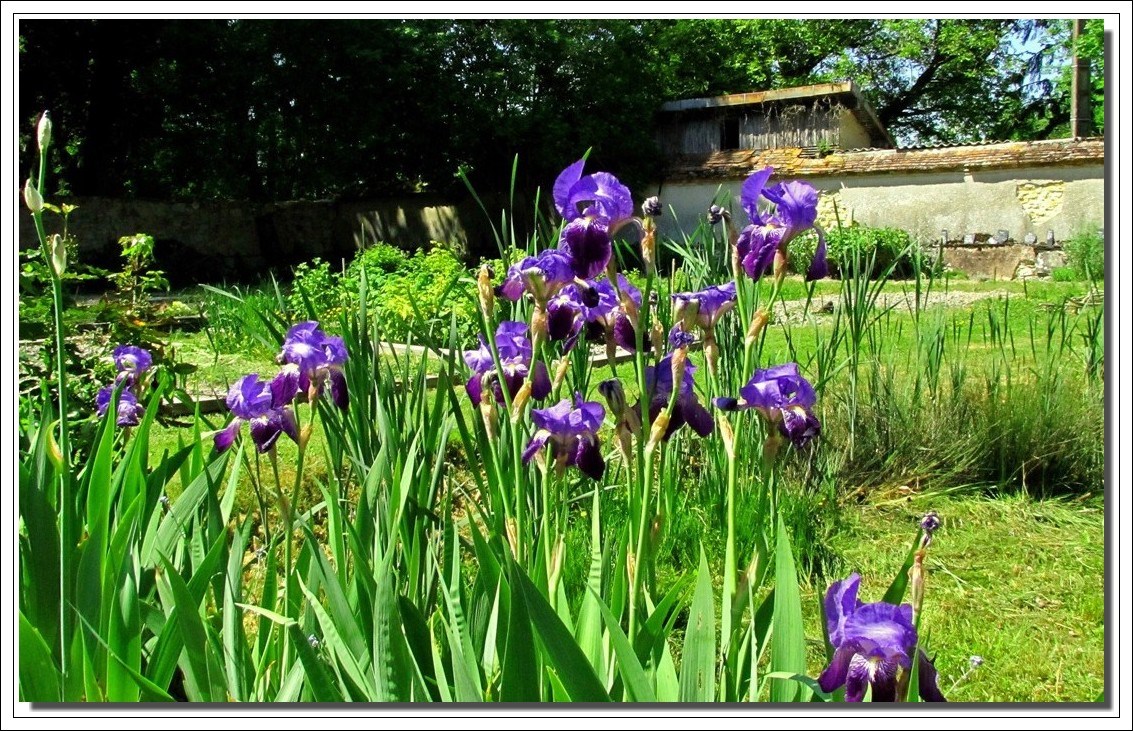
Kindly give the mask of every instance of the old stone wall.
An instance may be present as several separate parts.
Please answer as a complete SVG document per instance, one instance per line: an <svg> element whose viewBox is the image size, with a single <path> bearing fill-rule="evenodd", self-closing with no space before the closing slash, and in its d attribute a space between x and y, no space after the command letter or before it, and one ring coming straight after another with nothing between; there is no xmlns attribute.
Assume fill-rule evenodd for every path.
<svg viewBox="0 0 1133 731"><path fill-rule="evenodd" d="M856 224L902 228L926 245L938 242L945 230L951 242L971 235L979 242L1004 230L1010 242L1046 241L1051 230L1057 242L1105 225L1104 143L1100 140L1058 140L1052 141L901 150L858 150L815 158L798 149L732 151L672 166L667 181L633 193L637 199L659 194L667 214L659 220L660 235L677 238L694 229L711 202L728 204L741 226L747 224L738 197L745 175L768 164L774 166L780 179L807 179L820 190L819 221L827 227ZM362 245L381 240L412 251L437 240L472 258L496 252L489 223L474 201L454 204L431 195L359 202L313 201L253 205L239 202L165 202L98 198L67 201L79 205L70 220L84 262L118 269L118 237L143 232L156 237L158 264L175 284L258 278L270 267L285 268L317 256L334 262L352 256ZM34 246L36 239L30 215L20 215L20 247ZM488 211L499 211L505 201L486 200ZM1042 269L1039 252L1022 260ZM1007 263L992 261L991 270L1006 271ZM49 215L48 230L58 230L58 221Z"/></svg>
<svg viewBox="0 0 1133 731"><path fill-rule="evenodd" d="M1043 248L1026 244L1005 244L967 245L954 243L942 248L943 262L948 269L960 272L971 278L1001 280L1042 278L1049 276L1055 269L1066 265L1065 253L1059 248Z"/></svg>
<svg viewBox="0 0 1133 731"><path fill-rule="evenodd" d="M1044 241L1050 229L1060 241L1082 231L1099 228L1104 224L1104 182L1102 165L1086 168L1013 170L1009 173L894 173L883 176L856 177L844 180L812 177L806 179L820 190L820 222L830 228L839 219L844 227L853 224L904 229L924 244L940 239L946 229L950 238L960 239L967 234L994 234L1005 229L1012 240L1021 241L1030 233ZM680 228L691 232L711 202L731 199L730 208L747 224L738 198L742 178L711 183L703 182L666 183L657 191L667 211L672 205L678 217L667 216L658 221L662 235L677 235Z"/></svg>
<svg viewBox="0 0 1133 731"><path fill-rule="evenodd" d="M271 267L284 268L317 256L332 261L350 257L363 245L383 241L412 251L439 240L462 255L495 251L483 213L473 202L455 205L433 197L424 196L363 202L312 201L260 205L218 201L188 203L100 198L67 199L78 207L70 216L70 230L78 240L80 257L84 262L113 269L120 268L118 238L144 232L156 239L157 267L165 270L173 284L257 279ZM20 247L36 246L36 234L30 215L19 216ZM49 233L61 229L61 220L50 214L44 217Z"/></svg>

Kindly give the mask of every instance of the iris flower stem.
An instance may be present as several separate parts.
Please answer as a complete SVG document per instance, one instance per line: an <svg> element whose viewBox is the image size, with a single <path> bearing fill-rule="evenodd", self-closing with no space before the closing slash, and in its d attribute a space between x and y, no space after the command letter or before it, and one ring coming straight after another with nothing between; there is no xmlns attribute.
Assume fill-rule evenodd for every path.
<svg viewBox="0 0 1133 731"><path fill-rule="evenodd" d="M66 385L64 310L61 274L55 269L44 226L42 210L32 213L35 228L51 280L53 300L53 312L54 336L56 355L57 401L59 413L59 435L58 442L61 466L59 481L57 504L60 515L60 604L59 609L61 701L67 698L67 681L68 677L67 646L68 628L66 607L72 604L69 589L71 585L71 563L69 558L73 545L72 528L73 514L70 490L70 455L67 389ZM37 189L42 195L46 181L47 150L42 148L39 152L39 164Z"/></svg>
<svg viewBox="0 0 1133 731"><path fill-rule="evenodd" d="M722 630L721 639L725 656L729 654L731 638L732 605L736 588L735 506L735 496L737 480L737 460L734 448L727 453L726 517L727 535L725 550L725 559L722 606ZM741 420L737 419L733 426L734 436L737 444L741 436Z"/></svg>
<svg viewBox="0 0 1133 731"><path fill-rule="evenodd" d="M524 488L526 484L524 468L522 462L522 450L520 443L518 419L511 419L509 432L512 461L513 494L515 498L514 522L516 529L515 557L520 566L524 565L523 557L522 525L526 515L522 505L526 499ZM484 308L479 308L481 319L481 327L491 353L497 377L501 379L504 372L496 341L495 329ZM501 391L504 401L504 415L510 415L512 411L512 399L509 391L501 382ZM513 515L507 496L501 496L499 502L503 505L505 521L504 529L506 537L507 529L507 522ZM498 446L493 444L493 451Z"/></svg>
<svg viewBox="0 0 1133 731"><path fill-rule="evenodd" d="M653 448L647 445L649 418L649 399L646 387L645 370L646 353L644 347L645 333L650 330L649 307L639 308L637 328L635 326L635 366L641 412L641 432L636 443L638 468L635 473L639 477L636 491L637 499L631 494L631 516L635 506L638 523L634 557L635 567L632 577L629 600L629 640L635 642L638 622L637 612L638 596L641 588L642 568L635 565L642 561L647 520L647 504L649 500L649 488L654 477ZM646 274L646 280L642 303L648 303L655 284L655 270L649 269Z"/></svg>
<svg viewBox="0 0 1133 731"><path fill-rule="evenodd" d="M550 501L550 486L553 470L548 469L541 482L541 491L540 542L543 547L543 558L548 579L548 600L552 607L555 607L555 597L550 584L552 556L553 549L550 539L550 522L548 517Z"/></svg>
<svg viewBox="0 0 1133 731"><path fill-rule="evenodd" d="M284 594L284 615L288 614L290 610L290 590L292 575L291 511L288 501L283 491L279 472L277 456L274 447L270 453L270 459L279 506L285 529L284 544L284 565L285 569ZM281 682L287 677L290 667L290 645L288 633L284 632L282 636L281 669Z"/></svg>

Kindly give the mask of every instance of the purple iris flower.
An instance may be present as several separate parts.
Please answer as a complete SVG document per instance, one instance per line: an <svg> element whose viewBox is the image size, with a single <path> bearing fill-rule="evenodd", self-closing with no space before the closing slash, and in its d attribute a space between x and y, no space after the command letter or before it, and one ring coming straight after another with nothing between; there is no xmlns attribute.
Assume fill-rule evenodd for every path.
<svg viewBox="0 0 1133 731"><path fill-rule="evenodd" d="M582 332L586 317L587 308L577 285L573 284L566 287L547 303L547 326L548 336L551 341L564 341L563 348L564 352L568 352L573 348Z"/></svg>
<svg viewBox="0 0 1133 731"><path fill-rule="evenodd" d="M561 234L559 249L569 256L575 275L583 279L594 279L605 269L612 254L611 235L623 224L633 219L635 212L630 191L611 174L603 172L582 176L585 160L579 160L562 171L554 183L553 196L557 210L567 223ZM587 204L580 212L579 204Z"/></svg>
<svg viewBox="0 0 1133 731"><path fill-rule="evenodd" d="M781 433L792 441L797 447L802 448L812 439L820 434L821 425L812 411L817 399L812 385L800 375L797 364L792 362L766 369L757 369L751 380L740 391L740 399L717 398L714 402L718 409L729 410L756 408L770 424L776 425Z"/></svg>
<svg viewBox="0 0 1133 731"><path fill-rule="evenodd" d="M817 217L818 191L808 183L800 181L783 182L769 188L765 187L773 171L769 166L749 176L741 188L741 202L751 222L740 234L736 243L744 269L751 278L757 280L771 270L777 252L782 251L792 239L812 227L817 231L819 239L818 247L806 275L808 281L827 276L826 247L823 231L814 224ZM761 196L776 206L774 213L766 216L760 214L757 201Z"/></svg>
<svg viewBox="0 0 1133 731"><path fill-rule="evenodd" d="M130 345L119 345L112 353L115 365L118 372L115 382L125 381L131 387L137 385L142 374L152 366L152 356L148 351L142 348Z"/></svg>
<svg viewBox="0 0 1133 731"><path fill-rule="evenodd" d="M138 373L144 372L152 366L152 356L147 350L131 345L120 345L114 349L113 356L116 368L120 371L132 371Z"/></svg>
<svg viewBox="0 0 1133 731"><path fill-rule="evenodd" d="M489 379L497 404L505 402L500 380L506 385L509 395L514 398L530 373L534 347L527 336L528 327L526 323L517 321L505 321L498 326L495 339L503 374L502 379L497 376L492 352L482 334L479 338L480 345L479 349L464 351L465 364L474 372L466 384L466 391L474 404L481 403L485 377ZM552 386L545 364L540 361L533 368L531 397L541 401L550 393Z"/></svg>
<svg viewBox="0 0 1133 731"><path fill-rule="evenodd" d="M503 283L496 289L496 294L511 301L518 301L525 292L530 292L536 300L544 302L555 296L562 288L576 280L569 255L557 249L547 249L533 257L529 256L509 267Z"/></svg>
<svg viewBox="0 0 1133 731"><path fill-rule="evenodd" d="M911 604L897 606L883 602L863 604L857 597L861 576L854 572L844 581L835 582L828 590L824 603L829 640L835 651L830 664L817 679L820 687L828 693L845 684L846 690L845 701L862 702L868 686L873 701L890 702L897 700L899 670L909 673L917 639ZM918 691L923 701L942 702L946 700L939 689L937 671L925 653L921 650L918 654Z"/></svg>
<svg viewBox="0 0 1133 731"><path fill-rule="evenodd" d="M594 479L601 479L605 469L605 463L601 453L597 435L605 416L605 409L600 403L583 401L580 393L575 393L573 409L571 399L565 399L553 406L545 409L533 409L530 414L537 430L523 453L523 462L528 463L548 442L552 448L552 454L560 471L571 465Z"/></svg>
<svg viewBox="0 0 1133 731"><path fill-rule="evenodd" d="M287 332L278 361L284 366L272 382L270 389L274 399L273 406L277 408L291 401L299 391L320 393L324 382L329 380L332 398L340 409L345 410L349 403L346 380L342 367L349 355L341 337L326 335L318 326L318 321L306 321L295 325Z"/></svg>
<svg viewBox="0 0 1133 731"><path fill-rule="evenodd" d="M689 347L695 342L696 338L692 333L685 331L679 322L671 328L668 338L669 347L674 349L682 347Z"/></svg>
<svg viewBox="0 0 1133 731"><path fill-rule="evenodd" d="M216 449L222 452L231 446L243 422L249 422L251 435L258 451L264 453L272 449L281 433L285 433L298 443L298 428L294 413L290 406L275 406L271 384L259 379L257 374L249 374L238 380L230 389L225 401L234 418L229 426L215 435L214 442Z"/></svg>
<svg viewBox="0 0 1133 731"><path fill-rule="evenodd" d="M687 307L695 304L697 307L696 324L704 330L711 330L723 315L734 308L736 300L736 282L729 282L723 285L711 286L697 292L677 293L671 295L675 308Z"/></svg>
<svg viewBox="0 0 1133 731"><path fill-rule="evenodd" d="M607 278L593 284L598 296L598 303L588 308L586 314L588 329L588 339L597 340L612 338L616 345L630 352L636 351L636 335L633 321L628 314L612 284ZM642 298L641 292L626 279L622 273L617 274L618 289L627 295L637 308L641 308Z"/></svg>
<svg viewBox="0 0 1133 731"><path fill-rule="evenodd" d="M685 359L684 372L672 413L663 438L667 440L683 425L687 423L699 436L706 437L713 432L714 426L713 418L704 406L700 404L695 392L694 374L697 367ZM672 363L673 354L663 357L656 367L647 366L645 376L647 391L650 395L649 413L651 422L655 421L660 413L667 408L673 391L674 383ZM635 412L640 413L640 400L635 407Z"/></svg>
<svg viewBox="0 0 1133 731"><path fill-rule="evenodd" d="M131 391L124 387L119 394L116 410L116 422L118 426L123 427L138 426L146 410L138 402L136 397ZM108 411L112 401L115 387L107 386L99 390L96 399L97 413L99 417L104 417Z"/></svg>

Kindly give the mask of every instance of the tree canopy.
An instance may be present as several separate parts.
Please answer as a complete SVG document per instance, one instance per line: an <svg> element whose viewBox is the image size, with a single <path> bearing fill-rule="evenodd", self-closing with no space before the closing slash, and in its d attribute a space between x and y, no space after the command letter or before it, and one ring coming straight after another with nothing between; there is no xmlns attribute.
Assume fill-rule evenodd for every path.
<svg viewBox="0 0 1133 731"><path fill-rule="evenodd" d="M590 148L594 165L617 171L632 185L658 173L654 118L662 101L845 79L855 80L895 138L904 143L1065 137L1070 116L1070 20L705 20L210 20L19 20L23 169L30 169L29 133L40 110L50 109L60 142L56 176L71 194L256 200L373 196L418 191L452 192L460 168L486 189L506 189L515 155L520 155L520 186L548 185L560 169ZM1091 62L1096 133L1104 130L1103 26L1090 20L1078 51Z"/></svg>

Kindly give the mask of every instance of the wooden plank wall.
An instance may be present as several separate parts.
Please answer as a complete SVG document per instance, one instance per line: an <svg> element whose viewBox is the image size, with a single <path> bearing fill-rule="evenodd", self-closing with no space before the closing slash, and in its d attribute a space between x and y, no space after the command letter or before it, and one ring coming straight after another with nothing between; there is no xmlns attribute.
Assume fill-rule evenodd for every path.
<svg viewBox="0 0 1133 731"><path fill-rule="evenodd" d="M832 147L858 147L862 136L869 139L849 110L837 103L817 102L809 105L793 105L785 107L769 105L739 109L722 108L705 115L680 115L663 123L661 135L662 149L666 155L705 155L720 151L722 122L726 117L739 118L739 149L758 150L828 145ZM841 140L843 128L858 128L852 140Z"/></svg>

